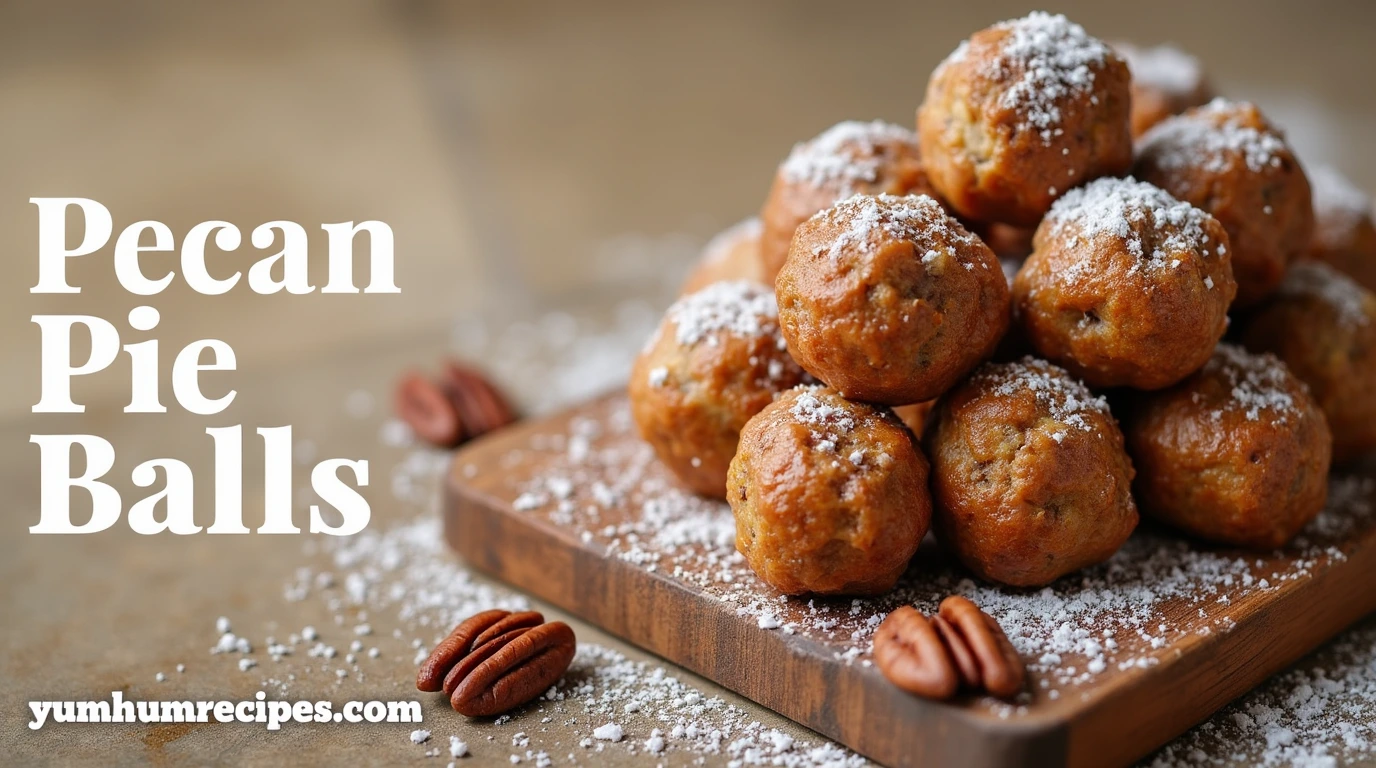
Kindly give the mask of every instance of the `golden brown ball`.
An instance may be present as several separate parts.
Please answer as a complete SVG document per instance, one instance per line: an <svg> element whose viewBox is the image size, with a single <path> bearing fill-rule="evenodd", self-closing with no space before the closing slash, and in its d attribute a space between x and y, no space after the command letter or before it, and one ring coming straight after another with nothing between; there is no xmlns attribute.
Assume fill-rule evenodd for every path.
<svg viewBox="0 0 1376 768"><path fill-rule="evenodd" d="M913 434L916 438L920 440L929 422L930 416L936 404L936 400L929 400L923 402L893 407L894 413Z"/></svg>
<svg viewBox="0 0 1376 768"><path fill-rule="evenodd" d="M1128 445L1138 473L1135 490L1144 513L1206 540L1256 549L1272 549L1284 545L1321 511L1326 501L1331 439L1324 416L1302 384L1272 355L1252 355L1238 347L1223 343L1203 369L1172 388L1142 395L1125 420Z"/></svg>
<svg viewBox="0 0 1376 768"><path fill-rule="evenodd" d="M1180 113L1189 108L1207 103L1213 96L1202 67L1195 57L1169 45L1144 48L1128 43L1114 43L1113 47L1126 61L1131 72L1131 113L1132 133L1135 138L1166 118Z"/></svg>
<svg viewBox="0 0 1376 768"><path fill-rule="evenodd" d="M992 352L1009 325L1009 290L998 260L991 250L949 216L933 198L857 195L813 216L798 229L787 262L776 280L781 326L795 358L805 369L852 399L896 405L926 401L941 394Z"/></svg>
<svg viewBox="0 0 1376 768"><path fill-rule="evenodd" d="M1013 288L1014 312L1031 343L1043 357L1062 366L1092 386L1155 389L1174 384L1205 364L1227 327L1227 312L1236 292L1226 232L1212 216L1150 184L1129 179L1103 178L1071 191L1057 201L1037 231L1033 252L1016 275Z"/></svg>
<svg viewBox="0 0 1376 768"><path fill-rule="evenodd" d="M907 428L886 408L848 401L832 389L804 386L785 393L751 420L742 431L739 450L730 467L727 497L735 515L738 549L759 578L785 594L862 595L880 594L894 587L930 525L931 502L927 485L928 465Z"/></svg>
<svg viewBox="0 0 1376 768"><path fill-rule="evenodd" d="M927 435L937 538L971 570L984 579L1022 587L1045 585L1064 575L1108 559L1123 545L1139 520L1130 489L1134 469L1124 449L1122 435L1104 399L1093 394L1066 371L1047 362L1029 357L1014 363L987 363L940 401Z"/></svg>
<svg viewBox="0 0 1376 768"><path fill-rule="evenodd" d="M725 281L745 281L765 285L772 289L772 275L766 275L760 252L761 221L753 217L744 220L720 232L709 241L680 291L681 296L693 293L714 283Z"/></svg>
<svg viewBox="0 0 1376 768"><path fill-rule="evenodd" d="M1132 164L1129 68L1114 51L1063 16L1035 12L1026 17L998 24L978 32L955 50L933 73L916 119L921 149L931 183L957 214L975 220L1001 222L1026 227L1034 227L1060 194L1098 176L1124 174Z"/></svg>
<svg viewBox="0 0 1376 768"><path fill-rule="evenodd" d="M1315 225L1308 256L1324 262L1352 278L1368 290L1376 291L1376 210L1370 197L1331 167L1321 166L1310 171Z"/></svg>
<svg viewBox="0 0 1376 768"><path fill-rule="evenodd" d="M1141 137L1134 175L1160 187L1179 199L1208 211L1227 229L1238 291L1237 307L1253 306L1277 287L1290 263L1307 251L1314 225L1309 180L1282 136L1251 103L1216 100L1161 122Z"/></svg>
<svg viewBox="0 0 1376 768"><path fill-rule="evenodd" d="M789 248L796 228L817 212L856 194L933 194L921 161L916 134L907 128L881 121L845 121L830 128L810 141L797 144L779 168L761 214L763 225L761 252L767 281L771 282L788 257Z"/></svg>
<svg viewBox="0 0 1376 768"><path fill-rule="evenodd" d="M740 431L747 421L772 401L776 394L805 381L805 374L790 357L779 330L775 300L766 287L746 282L719 282L679 300L668 311L660 327L634 364L628 388L632 414L642 436L686 487L698 493L721 498L725 493L727 468L736 451Z"/></svg>
<svg viewBox="0 0 1376 768"><path fill-rule="evenodd" d="M1376 449L1376 295L1321 262L1303 262L1292 267L1276 293L1244 321L1240 340L1251 350L1275 353L1300 380L1304 381L1327 418L1333 437L1333 462L1342 464Z"/></svg>

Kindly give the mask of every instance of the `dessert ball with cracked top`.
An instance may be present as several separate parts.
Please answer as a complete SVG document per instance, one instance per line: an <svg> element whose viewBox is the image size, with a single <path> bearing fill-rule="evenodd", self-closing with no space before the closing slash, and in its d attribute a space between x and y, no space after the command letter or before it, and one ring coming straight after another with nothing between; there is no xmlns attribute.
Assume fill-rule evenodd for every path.
<svg viewBox="0 0 1376 768"><path fill-rule="evenodd" d="M1303 385L1272 355L1253 355L1234 345L1222 344L1206 366L1173 388L1140 395L1124 422L1128 445L1137 470L1136 495L1144 513L1203 539L1247 548L1272 549L1284 545L1321 511L1326 501L1331 439L1324 416Z"/></svg>
<svg viewBox="0 0 1376 768"><path fill-rule="evenodd" d="M1376 290L1376 209L1370 197L1331 167L1321 166L1310 171L1315 224L1308 255L1346 274L1368 290Z"/></svg>
<svg viewBox="0 0 1376 768"><path fill-rule="evenodd" d="M1218 99L1161 122L1140 138L1134 176L1160 187L1178 199L1208 211L1228 232L1234 275L1238 284L1237 307L1253 306L1277 287L1290 263L1307 251L1313 228L1312 194L1306 175L1282 135L1253 104Z"/></svg>
<svg viewBox="0 0 1376 768"><path fill-rule="evenodd" d="M828 387L804 386L786 392L749 422L742 431L739 450L730 467L727 497L736 518L737 548L760 579L786 594L859 595L880 594L894 587L930 525L931 502L927 484L928 466L909 430L886 408L850 401Z"/></svg>
<svg viewBox="0 0 1376 768"><path fill-rule="evenodd" d="M797 144L779 168L761 214L763 225L761 252L767 278L771 282L788 257L791 242L797 227L817 212L856 194L933 194L920 157L916 134L907 128L877 120L872 122L844 121L830 128L810 141Z"/></svg>
<svg viewBox="0 0 1376 768"><path fill-rule="evenodd" d="M1292 267L1276 293L1268 301L1243 320L1240 339L1250 350L1274 353L1308 388L1327 418L1333 441L1333 462L1342 464L1376 449L1376 295L1325 264L1317 262L1302 262Z"/></svg>
<svg viewBox="0 0 1376 768"><path fill-rule="evenodd" d="M1037 231L1033 252L1016 275L1012 292L1016 318L1038 353L1095 387L1161 388L1177 382L1205 364L1228 325L1227 311L1236 293L1226 232L1212 216L1152 185L1131 179L1103 178L1069 192L1056 203Z"/></svg>
<svg viewBox="0 0 1376 768"><path fill-rule="evenodd" d="M744 220L720 232L707 243L699 259L681 289L680 294L685 295L696 292L716 282L731 281L745 281L765 285L772 290L772 275L766 275L760 252L761 221L753 217Z"/></svg>
<svg viewBox="0 0 1376 768"><path fill-rule="evenodd" d="M1104 398L1095 396L1064 369L1028 356L1017 362L985 364L939 402L926 442L931 460L935 531L940 542L982 579L1020 587L1042 586L1079 569L1107 560L1123 545L1138 523L1138 514L1130 490L1134 468L1124 448L1122 435Z"/></svg>
<svg viewBox="0 0 1376 768"><path fill-rule="evenodd" d="M1099 176L1124 174L1132 164L1132 141L1130 131L1130 79L1127 65L1111 48L1062 16L1035 12L1026 17L1000 23L974 34L935 69L916 118L922 154L931 183L944 200L962 217L1033 228L1061 193Z"/></svg>
<svg viewBox="0 0 1376 768"><path fill-rule="evenodd" d="M1144 48L1126 42L1115 42L1113 47L1127 63L1131 74L1131 117L1132 133L1135 138L1166 118L1178 114L1191 107L1203 105L1213 98L1211 89L1197 58L1172 46L1166 45Z"/></svg>
<svg viewBox="0 0 1376 768"><path fill-rule="evenodd" d="M851 399L895 405L916 403L937 397L992 352L1009 323L1009 290L996 255L927 196L874 196L857 195L815 215L798 228L787 260L776 281L781 327L795 358L805 369Z"/></svg>
<svg viewBox="0 0 1376 768"><path fill-rule="evenodd" d="M735 454L742 426L780 393L806 380L806 375L789 355L779 329L775 299L766 287L748 282L719 282L677 301L666 314L662 324L633 365L629 387L630 408L641 435L685 486L697 493L720 498L725 495L727 467Z"/></svg>

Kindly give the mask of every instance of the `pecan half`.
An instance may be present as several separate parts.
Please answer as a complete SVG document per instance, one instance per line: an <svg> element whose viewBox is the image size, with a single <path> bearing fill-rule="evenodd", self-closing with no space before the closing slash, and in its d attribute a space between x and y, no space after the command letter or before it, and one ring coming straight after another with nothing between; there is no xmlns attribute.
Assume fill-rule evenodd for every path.
<svg viewBox="0 0 1376 768"><path fill-rule="evenodd" d="M408 373L399 381L394 396L396 413L423 440L439 447L453 447L514 422L517 415L501 392L484 376L476 370L451 360L446 362L438 379L432 379L415 372Z"/></svg>
<svg viewBox="0 0 1376 768"><path fill-rule="evenodd" d="M959 684L956 668L936 629L919 611L909 605L894 610L876 629L873 644L874 660L886 678L901 689L926 698L945 700L954 695Z"/></svg>
<svg viewBox="0 0 1376 768"><path fill-rule="evenodd" d="M399 381L394 394L394 408L398 417L409 425L419 438L434 445L449 446L458 444L464 436L464 429L457 410L441 387L419 373L410 372Z"/></svg>
<svg viewBox="0 0 1376 768"><path fill-rule="evenodd" d="M510 613L499 609L480 613L460 623L432 652L417 672L417 689L428 692L445 691L455 711L473 717L496 715L531 701L560 679L572 661L576 648L576 639L571 628L562 622L543 623L543 616L536 612Z"/></svg>
<svg viewBox="0 0 1376 768"><path fill-rule="evenodd" d="M978 684L970 687L980 688L997 697L1010 698L1022 691L1025 680L1025 669L1022 659L996 621L967 599L959 596L952 596L945 599L940 606L938 619L949 625L952 635L957 637L973 658L978 670ZM954 649L958 643L952 640L949 645Z"/></svg>

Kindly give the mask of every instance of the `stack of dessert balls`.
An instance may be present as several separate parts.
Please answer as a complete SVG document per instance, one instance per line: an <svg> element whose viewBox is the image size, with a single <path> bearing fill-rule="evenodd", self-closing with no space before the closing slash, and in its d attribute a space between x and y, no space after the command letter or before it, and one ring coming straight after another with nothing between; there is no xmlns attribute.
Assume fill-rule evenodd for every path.
<svg viewBox="0 0 1376 768"><path fill-rule="evenodd" d="M1283 546L1323 509L1331 463L1352 462L1376 447L1376 243L1371 201L1330 169L1305 171L1281 132L1252 104L1213 98L1195 59L1175 50L1109 46L1062 16L1036 13L976 32L932 73L914 131L884 122L844 122L795 147L779 167L761 214L718 236L634 367L629 392L634 421L663 462L695 493L727 499L735 515L738 548L760 578L784 594L873 595L893 588L931 527L941 545L982 580L1020 587L1040 586L1113 556L1138 525L1139 511L1202 541L1266 550Z"/></svg>

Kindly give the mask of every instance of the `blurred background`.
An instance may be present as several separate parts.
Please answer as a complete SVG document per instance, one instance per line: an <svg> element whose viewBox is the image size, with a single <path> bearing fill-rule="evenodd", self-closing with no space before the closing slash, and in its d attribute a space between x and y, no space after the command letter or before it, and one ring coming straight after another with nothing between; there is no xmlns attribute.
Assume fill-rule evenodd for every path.
<svg viewBox="0 0 1376 768"><path fill-rule="evenodd" d="M429 366L451 350L489 367L528 411L545 411L621 384L631 359L708 237L760 208L775 168L793 145L844 119L884 119L910 126L930 70L969 33L1032 8L1018 2L698 2L671 4L597 2L17 2L0 2L0 257L13 272L0 293L0 476L9 500L0 516L0 595L12 697L112 690L205 648L208 623L228 604L250 620L269 616L301 537L135 537L122 522L106 535L32 538L24 531L38 516L35 433L91 432L112 440L120 457L112 476L130 501L129 469L147 457L176 456L197 467L202 510L210 495L208 425L295 426L299 456L373 459L374 528L398 515L376 424L387 416L390 384L407 365ZM1254 100L1284 128L1305 163L1333 163L1369 192L1376 189L1374 3L1162 0L1124 5L1080 0L1052 5L1104 39L1175 44L1199 57L1219 94ZM140 301L117 285L108 249L70 262L69 279L81 295L36 296L36 196L83 196L106 204L118 230L138 220L162 220L179 238L198 221L224 219L247 231L266 220L293 219L311 232L312 282L324 283L324 222L381 219L395 230L397 295L257 296L242 286L215 298L196 295L178 279L164 294ZM114 322L129 343L148 336L127 331L126 311L144 302L160 309L164 403L171 404L167 367L176 351L197 338L223 338L237 352L238 372L208 379L207 391L239 390L234 406L213 420L184 414L128 416L128 357L73 387L85 415L36 417L39 333L28 317L41 313L93 314ZM261 519L261 449L245 439L245 519ZM213 258L216 270L246 269L259 254L247 248Z"/></svg>

